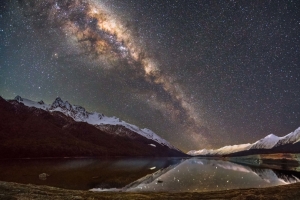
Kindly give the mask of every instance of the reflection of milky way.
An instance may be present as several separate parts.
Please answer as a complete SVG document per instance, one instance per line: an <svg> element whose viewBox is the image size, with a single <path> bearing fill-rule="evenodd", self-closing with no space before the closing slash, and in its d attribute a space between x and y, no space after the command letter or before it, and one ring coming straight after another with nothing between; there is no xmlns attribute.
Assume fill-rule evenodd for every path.
<svg viewBox="0 0 300 200"><path fill-rule="evenodd" d="M164 92L163 96L168 96L169 100L162 100L157 92L151 91L151 102L149 101L150 106L160 110L166 114L174 121L185 124L186 131L196 139L205 139L204 137L195 133L200 133L204 130L203 123L195 111L192 105L180 87L171 76L161 73L159 68L153 59L143 50L142 45L136 44L134 34L115 16L102 6L92 1L76 0L69 1L55 0L50 0L46 2L32 1L23 4L26 9L27 15L29 11L34 14L38 13L38 17L45 20L51 26L59 27L66 35L70 36L73 45L76 45L84 53L94 59L104 60L113 65L116 62L125 64L135 71L135 77L142 78L149 84L159 88Z"/></svg>

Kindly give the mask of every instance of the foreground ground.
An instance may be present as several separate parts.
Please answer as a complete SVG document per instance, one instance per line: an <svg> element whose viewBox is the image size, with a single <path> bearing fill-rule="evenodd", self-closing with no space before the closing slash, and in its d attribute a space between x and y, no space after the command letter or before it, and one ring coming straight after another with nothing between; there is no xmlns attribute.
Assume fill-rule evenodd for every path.
<svg viewBox="0 0 300 200"><path fill-rule="evenodd" d="M247 200L264 199L270 199L274 200L279 199L300 199L300 183L293 184L289 185L272 187L268 188L254 189L241 189L222 191L213 192L193 193L98 193L86 191L78 191L61 189L47 186L43 186L29 185L5 182L0 182L0 200L29 200L33 199L38 200L47 200L49 199L53 200L57 199L76 200L81 200L88 199L86 200L107 199L125 199L136 200L159 199L221 199L243 199Z"/></svg>

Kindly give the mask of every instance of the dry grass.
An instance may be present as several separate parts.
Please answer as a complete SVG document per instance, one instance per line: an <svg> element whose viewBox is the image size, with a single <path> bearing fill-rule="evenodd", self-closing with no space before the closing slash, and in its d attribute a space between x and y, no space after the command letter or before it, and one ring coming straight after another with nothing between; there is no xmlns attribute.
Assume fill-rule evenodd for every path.
<svg viewBox="0 0 300 200"><path fill-rule="evenodd" d="M124 200L128 199L133 200L162 199L214 199L252 200L261 199L270 199L274 200L279 199L285 200L286 199L292 200L293 199L300 199L300 183L293 184L289 185L272 187L268 188L252 189L238 189L232 190L211 192L187 193L117 193L100 193L85 191L78 191L61 189L47 186L41 186L29 185L5 182L0 182L0 199L3 200L49 200L56 200L60 199L71 200L81 200L85 199L88 200L105 199Z"/></svg>

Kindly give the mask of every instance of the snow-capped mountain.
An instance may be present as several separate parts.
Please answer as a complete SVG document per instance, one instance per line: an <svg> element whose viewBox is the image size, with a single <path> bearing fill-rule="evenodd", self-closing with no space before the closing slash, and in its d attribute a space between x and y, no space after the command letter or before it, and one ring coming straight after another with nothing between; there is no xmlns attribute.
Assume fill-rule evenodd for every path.
<svg viewBox="0 0 300 200"><path fill-rule="evenodd" d="M276 145L277 143L281 138L282 137L279 137L273 134L271 134L265 137L266 138L261 139L256 142L252 144L250 149L270 149Z"/></svg>
<svg viewBox="0 0 300 200"><path fill-rule="evenodd" d="M237 152L240 151L248 150L251 146L251 144L250 143L246 143L248 144L234 145L224 146L224 147L217 149L209 149L211 150L204 149L196 151L197 150L192 150L187 153L188 154L193 156L200 155L224 155Z"/></svg>
<svg viewBox="0 0 300 200"><path fill-rule="evenodd" d="M43 102L44 101L35 102L31 100L23 98L17 95L14 100L18 101L19 103L23 103L25 106L38 108L47 111L52 112L56 111L61 112L79 122L85 122L94 126L100 129L104 128L100 126L111 125L118 125L126 128L148 139L150 139L164 146L164 145L172 149L177 149L164 139L160 137L151 130L146 128L142 129L136 126L126 122L116 117L110 117L106 116L101 113L93 112L87 112L82 106L72 105L68 101L64 101L59 97L56 98L54 102L50 105Z"/></svg>
<svg viewBox="0 0 300 200"><path fill-rule="evenodd" d="M192 150L187 153L188 154L193 156L198 155L214 155L215 154L215 150L211 149L210 150L204 149L200 150L196 151L198 150Z"/></svg>
<svg viewBox="0 0 300 200"><path fill-rule="evenodd" d="M251 151L256 150L254 151L263 150L272 150L282 146L287 145L299 144L300 140L300 126L299 128L283 137L279 137L273 134L271 134L251 144L250 143L246 144L227 146L218 149L214 149L206 150L208 149L196 150L192 150L187 153L188 154L193 156L202 155L208 156L217 155L215 156L222 155L227 155L229 154L251 150ZM295 152L295 147L293 147L293 152ZM299 151L300 153L300 148Z"/></svg>
<svg viewBox="0 0 300 200"><path fill-rule="evenodd" d="M295 130L296 131L290 133L285 136L280 138L280 139L276 144L274 147L283 146L281 145L290 144L296 143L300 141L300 126L299 128Z"/></svg>
<svg viewBox="0 0 300 200"><path fill-rule="evenodd" d="M88 112L82 107L73 105L58 98L50 105L46 104L42 101L36 102L18 97L14 100L5 100L0 95L0 139L1 137L0 147L1 151L0 158L36 158L55 157L59 158L70 157L113 157L118 156L125 157L129 156L160 157L166 157L187 156L183 152L173 147L167 142L148 129L140 129L115 117L108 117L98 113L92 113Z"/></svg>
<svg viewBox="0 0 300 200"><path fill-rule="evenodd" d="M241 151L249 149L250 144L248 143L246 144L235 145L229 146L225 146L221 148L216 151L216 154L222 155L232 153L239 151Z"/></svg>

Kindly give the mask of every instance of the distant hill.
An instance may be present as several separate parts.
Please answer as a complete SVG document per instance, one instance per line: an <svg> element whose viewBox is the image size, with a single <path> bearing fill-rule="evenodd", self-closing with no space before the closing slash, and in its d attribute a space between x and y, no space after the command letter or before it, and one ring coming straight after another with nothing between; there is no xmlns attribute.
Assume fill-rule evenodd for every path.
<svg viewBox="0 0 300 200"><path fill-rule="evenodd" d="M208 157L215 156L244 156L258 154L265 154L288 153L300 153L300 127L293 132L290 133L285 136L281 137L271 134L251 144L250 143L237 145L227 146L218 149L214 149L206 150L208 149L196 150L192 150L187 153L192 156L210 156Z"/></svg>

